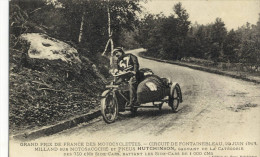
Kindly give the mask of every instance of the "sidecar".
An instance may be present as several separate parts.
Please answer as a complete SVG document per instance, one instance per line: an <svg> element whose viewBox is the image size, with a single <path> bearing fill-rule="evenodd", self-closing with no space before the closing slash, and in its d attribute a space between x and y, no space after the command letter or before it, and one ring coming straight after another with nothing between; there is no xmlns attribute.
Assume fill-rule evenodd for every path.
<svg viewBox="0 0 260 157"><path fill-rule="evenodd" d="M138 104L143 104L147 103L152 102L153 106L150 107L158 107L160 110L163 104L163 103L167 103L171 107L173 111L176 111L180 102L182 102L182 96L181 89L178 83L172 83L171 80L165 78L161 78L155 75L148 75L141 81L137 88L137 100Z"/></svg>
<svg viewBox="0 0 260 157"><path fill-rule="evenodd" d="M118 115L118 112L123 112L129 110L134 114L136 113L138 108L159 108L160 111L163 104L166 103L170 106L173 112L176 112L179 105L182 101L182 96L181 89L178 83L174 83L169 79L163 78L157 77L159 76L153 74L153 72L149 69L140 69L139 80L140 82L137 88L137 104L133 106L129 107L129 87L128 83L124 82L117 84L115 79L120 75L114 76L115 80L105 87L108 89L103 92L101 102L101 111L103 118L105 122L110 123L114 122ZM122 75L119 76L122 77Z"/></svg>

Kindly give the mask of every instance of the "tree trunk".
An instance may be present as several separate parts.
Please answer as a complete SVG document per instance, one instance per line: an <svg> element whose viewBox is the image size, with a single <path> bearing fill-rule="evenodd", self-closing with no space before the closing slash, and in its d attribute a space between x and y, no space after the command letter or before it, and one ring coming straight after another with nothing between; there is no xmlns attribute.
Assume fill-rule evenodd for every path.
<svg viewBox="0 0 260 157"><path fill-rule="evenodd" d="M85 15L85 11L84 9L82 16L80 28L78 40L79 43L81 43L82 39L83 31L84 21Z"/></svg>

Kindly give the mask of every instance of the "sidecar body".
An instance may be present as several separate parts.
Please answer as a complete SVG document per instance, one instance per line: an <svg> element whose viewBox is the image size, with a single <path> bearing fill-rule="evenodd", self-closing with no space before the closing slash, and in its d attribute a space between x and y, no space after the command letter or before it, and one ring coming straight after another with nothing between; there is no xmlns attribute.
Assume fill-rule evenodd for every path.
<svg viewBox="0 0 260 157"><path fill-rule="evenodd" d="M166 79L161 78L155 75L149 75L141 82L139 84L137 88L137 100L139 104L143 104L145 103L159 101L163 99L165 97L170 95L170 87L169 82L166 81Z"/></svg>

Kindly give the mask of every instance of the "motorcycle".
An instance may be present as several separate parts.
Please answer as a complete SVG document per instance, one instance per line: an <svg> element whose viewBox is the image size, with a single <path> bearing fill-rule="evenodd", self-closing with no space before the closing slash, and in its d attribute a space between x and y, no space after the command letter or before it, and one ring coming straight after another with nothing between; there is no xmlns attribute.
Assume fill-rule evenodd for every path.
<svg viewBox="0 0 260 157"><path fill-rule="evenodd" d="M138 108L157 108L161 111L163 103L167 103L171 108L173 112L177 112L178 107L181 102L182 104L182 95L180 86L178 83L174 83L169 79L161 78L153 73L151 69L145 68L140 70L139 74L141 78L137 87L137 101L136 105L129 107L130 100L129 95L129 83L128 81L129 75L134 75L130 72L124 72L111 74L113 75L113 81L108 85L106 85L106 90L102 93L101 104L101 111L103 118L106 123L113 123L117 119L119 112L131 111L132 114L136 114ZM142 105L147 103L152 103L152 105Z"/></svg>

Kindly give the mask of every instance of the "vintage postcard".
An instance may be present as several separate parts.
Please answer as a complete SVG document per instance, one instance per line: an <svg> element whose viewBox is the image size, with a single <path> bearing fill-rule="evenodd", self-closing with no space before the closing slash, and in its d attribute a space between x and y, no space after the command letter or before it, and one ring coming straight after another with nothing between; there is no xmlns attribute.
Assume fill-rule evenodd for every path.
<svg viewBox="0 0 260 157"><path fill-rule="evenodd" d="M260 151L260 46L260 1L256 0L114 0L9 0L9 157L16 157L111 157L174 156L187 157L191 156L208 157L260 157Z"/></svg>

